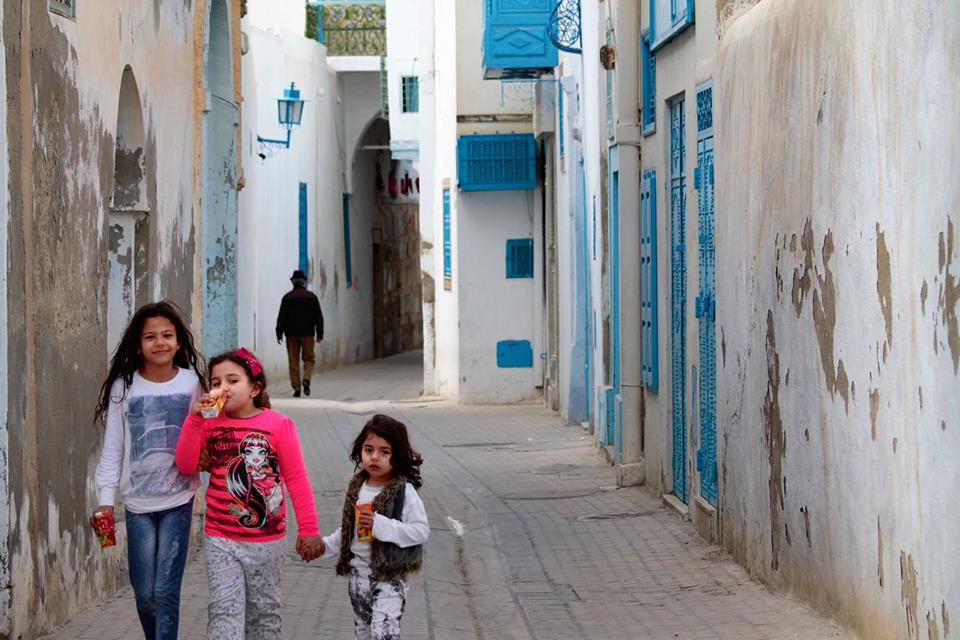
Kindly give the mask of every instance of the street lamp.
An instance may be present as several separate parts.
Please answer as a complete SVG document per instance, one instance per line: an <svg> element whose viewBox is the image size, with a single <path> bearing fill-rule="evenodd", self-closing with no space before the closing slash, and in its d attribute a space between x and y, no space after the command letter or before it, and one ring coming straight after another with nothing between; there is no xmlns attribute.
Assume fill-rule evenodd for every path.
<svg viewBox="0 0 960 640"><path fill-rule="evenodd" d="M261 146L261 158L267 158L265 150L271 150L270 155L281 148L290 148L291 129L301 124L305 100L300 98L300 90L296 88L295 83L291 82L289 88L285 89L282 97L278 98L278 121L286 130L286 138L281 140L264 138L258 135L257 139Z"/></svg>

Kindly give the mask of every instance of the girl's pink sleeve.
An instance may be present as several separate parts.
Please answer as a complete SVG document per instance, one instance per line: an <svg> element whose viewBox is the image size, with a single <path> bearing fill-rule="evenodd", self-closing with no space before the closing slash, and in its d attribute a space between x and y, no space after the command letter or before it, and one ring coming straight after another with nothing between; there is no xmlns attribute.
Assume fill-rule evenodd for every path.
<svg viewBox="0 0 960 640"><path fill-rule="evenodd" d="M278 451L281 473L293 504L298 526L298 532L300 536L316 536L320 534L312 487L309 480L295 425L289 418L285 418L286 423L281 431L284 435Z"/></svg>
<svg viewBox="0 0 960 640"><path fill-rule="evenodd" d="M175 463L181 473L189 475L198 472L199 459L201 450L206 440L206 434L204 426L205 419L191 412L186 419L179 436L175 453Z"/></svg>

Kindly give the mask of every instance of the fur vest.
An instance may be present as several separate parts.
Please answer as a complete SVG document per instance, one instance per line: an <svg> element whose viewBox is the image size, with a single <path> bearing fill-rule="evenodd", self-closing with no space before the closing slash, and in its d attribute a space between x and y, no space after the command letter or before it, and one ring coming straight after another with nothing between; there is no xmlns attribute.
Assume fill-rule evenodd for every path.
<svg viewBox="0 0 960 640"><path fill-rule="evenodd" d="M371 555L370 559L373 579L380 581L387 581L397 578L403 578L420 570L422 566L423 550L422 545L403 548L395 544L374 539L371 543ZM347 489L342 514L341 532L342 540L339 560L336 566L337 575L347 575L350 570L350 562L354 555L350 549L355 530L355 507L361 486L368 479L368 474L361 470L352 479ZM406 478L397 477L385 486L373 501L375 512L392 519L402 521L402 517L405 498Z"/></svg>

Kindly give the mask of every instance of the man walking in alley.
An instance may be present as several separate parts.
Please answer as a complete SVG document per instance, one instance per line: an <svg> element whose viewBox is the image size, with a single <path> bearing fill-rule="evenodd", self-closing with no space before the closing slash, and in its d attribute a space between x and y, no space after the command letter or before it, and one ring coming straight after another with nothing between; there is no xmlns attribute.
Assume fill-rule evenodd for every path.
<svg viewBox="0 0 960 640"><path fill-rule="evenodd" d="M286 337L290 381L295 397L301 397L301 385L300 364L301 356L303 363L302 390L305 395L310 396L310 380L315 364L315 343L323 339L324 327L323 317L317 296L306 288L306 274L300 269L294 271L290 279L294 288L283 296L276 324L276 333L278 344Z"/></svg>

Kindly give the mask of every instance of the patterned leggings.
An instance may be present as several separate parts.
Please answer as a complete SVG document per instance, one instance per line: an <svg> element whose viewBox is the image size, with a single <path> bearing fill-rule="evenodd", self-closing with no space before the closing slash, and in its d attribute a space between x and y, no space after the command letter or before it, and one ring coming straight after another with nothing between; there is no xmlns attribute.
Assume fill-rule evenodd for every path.
<svg viewBox="0 0 960 640"><path fill-rule="evenodd" d="M281 603L281 578L282 558L286 543L284 539L268 542L241 542L214 536L206 536L204 543L209 589L208 622L208 640L280 640L282 636Z"/></svg>
<svg viewBox="0 0 960 640"><path fill-rule="evenodd" d="M400 622L405 606L407 582L400 578L383 582L372 579L370 565L365 559L355 556L351 561L350 574L348 578L348 592L354 612L356 640L400 640Z"/></svg>

